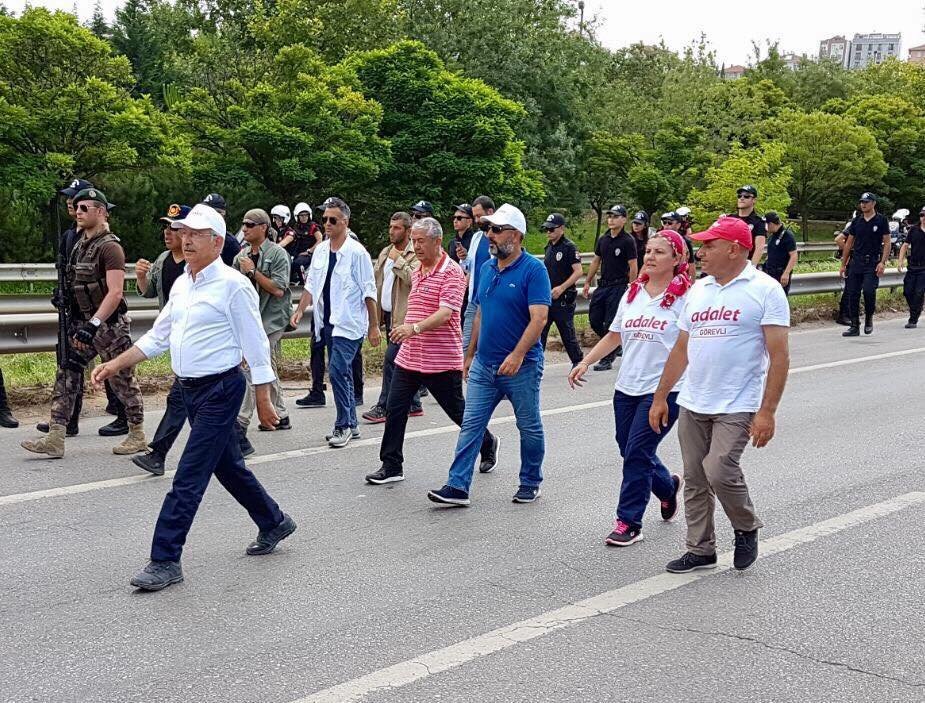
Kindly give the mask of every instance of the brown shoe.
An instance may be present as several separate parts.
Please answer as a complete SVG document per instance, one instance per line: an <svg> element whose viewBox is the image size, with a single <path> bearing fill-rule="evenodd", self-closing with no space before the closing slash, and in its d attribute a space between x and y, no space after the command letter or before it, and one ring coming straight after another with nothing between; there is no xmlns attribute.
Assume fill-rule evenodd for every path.
<svg viewBox="0 0 925 703"><path fill-rule="evenodd" d="M113 453L119 455L124 455L148 451L148 448L142 424L133 424L129 423L129 431L123 442L112 449Z"/></svg>
<svg viewBox="0 0 925 703"><path fill-rule="evenodd" d="M64 456L65 440L65 426L58 424L51 424L47 435L38 438L34 440L25 440L21 442L21 446L28 451L40 454L45 454L52 458L61 458Z"/></svg>

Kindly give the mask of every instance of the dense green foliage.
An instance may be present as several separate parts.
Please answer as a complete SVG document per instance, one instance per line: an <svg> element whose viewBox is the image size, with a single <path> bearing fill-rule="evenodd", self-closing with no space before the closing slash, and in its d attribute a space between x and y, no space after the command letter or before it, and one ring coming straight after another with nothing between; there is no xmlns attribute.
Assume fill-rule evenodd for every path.
<svg viewBox="0 0 925 703"><path fill-rule="evenodd" d="M598 216L615 201L656 213L684 204L691 206L700 225L734 207L734 188L749 181L760 189L759 211L774 209L805 218L824 212L848 214L859 191L870 189L884 196L883 207L919 208L925 195L925 68L892 61L855 73L823 60L788 70L774 46L756 54L744 79L728 81L703 37L681 53L639 44L611 52L597 41L595 17L579 25L574 3L567 0L126 0L110 26L97 8L85 27L65 13L30 8L18 16L0 12L0 187L0 261L48 260L55 229L56 188L74 176L92 179L118 204L111 221L131 256L152 255L159 237L152 221L170 202L193 202L215 190L226 196L231 224L248 208L341 195L355 208L355 229L372 248L383 239L389 213L426 198L446 217L454 204L484 193L519 204L535 222L554 209L576 217L590 210Z"/></svg>

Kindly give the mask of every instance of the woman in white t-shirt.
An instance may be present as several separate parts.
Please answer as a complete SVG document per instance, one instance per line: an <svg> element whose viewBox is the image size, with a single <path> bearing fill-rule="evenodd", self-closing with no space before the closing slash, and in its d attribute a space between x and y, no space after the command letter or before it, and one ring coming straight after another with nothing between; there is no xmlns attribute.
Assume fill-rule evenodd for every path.
<svg viewBox="0 0 925 703"><path fill-rule="evenodd" d="M632 283L623 297L609 331L571 372L567 380L573 388L583 385L589 366L622 344L623 354L616 382L613 402L617 442L624 460L622 485L613 530L605 540L608 545L627 546L643 539L642 518L652 492L661 502L661 517L668 521L676 514L682 481L679 475L670 473L656 455L657 447L677 419L679 411L676 400L683 377L669 397L670 419L668 427L659 435L649 427L648 412L666 360L679 334L677 320L684 303L683 297L691 286L687 247L681 235L671 230L661 230L648 240L641 276Z"/></svg>

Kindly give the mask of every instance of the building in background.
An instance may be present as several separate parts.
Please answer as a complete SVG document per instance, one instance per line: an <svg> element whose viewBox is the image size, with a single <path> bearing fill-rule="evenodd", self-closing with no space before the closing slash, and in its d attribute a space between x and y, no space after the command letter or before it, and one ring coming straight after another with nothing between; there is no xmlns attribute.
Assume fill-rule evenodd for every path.
<svg viewBox="0 0 925 703"><path fill-rule="evenodd" d="M785 64L789 70L794 71L798 70L801 63L808 60L807 55L805 54L800 55L792 53L781 54L781 59Z"/></svg>
<svg viewBox="0 0 925 703"><path fill-rule="evenodd" d="M730 66L724 66L721 70L721 77L726 80L736 80L741 78L745 75L746 68L745 66L737 65L732 65Z"/></svg>
<svg viewBox="0 0 925 703"><path fill-rule="evenodd" d="M819 60L826 59L835 61L841 65L847 67L850 50L850 42L843 36L835 36L820 42L819 55Z"/></svg>
<svg viewBox="0 0 925 703"><path fill-rule="evenodd" d="M920 46L913 47L908 50L908 62L915 64L925 64L925 45L918 45Z"/></svg>
<svg viewBox="0 0 925 703"><path fill-rule="evenodd" d="M847 66L852 70L860 70L872 64L879 64L891 57L899 58L900 54L901 34L890 34L874 33L872 34L855 34L851 42L850 53Z"/></svg>

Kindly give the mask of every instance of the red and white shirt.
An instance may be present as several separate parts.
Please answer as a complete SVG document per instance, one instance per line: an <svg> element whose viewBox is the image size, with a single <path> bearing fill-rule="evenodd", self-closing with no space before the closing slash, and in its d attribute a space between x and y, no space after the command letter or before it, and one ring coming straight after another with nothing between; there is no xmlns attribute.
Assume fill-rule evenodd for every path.
<svg viewBox="0 0 925 703"><path fill-rule="evenodd" d="M757 411L761 403L769 361L763 330L765 326L790 326L790 311L786 295L778 282L748 263L744 270L730 282L721 287L712 275L700 279L689 290L678 322L680 329L689 333L687 378L678 398L679 405L694 412L705 414L726 414Z"/></svg>
<svg viewBox="0 0 925 703"><path fill-rule="evenodd" d="M663 294L651 298L643 286L631 303L627 302L627 293L621 300L615 317L609 329L620 334L623 353L614 389L627 395L638 396L654 393L658 386L665 363L680 333L677 322L686 297L679 298L667 309L662 307ZM677 391L685 381L683 376L673 390Z"/></svg>
<svg viewBox="0 0 925 703"><path fill-rule="evenodd" d="M448 321L437 328L414 335L402 342L395 363L405 369L422 373L438 373L448 371L461 371L463 366L462 337L460 314L466 283L462 268L444 252L433 271L425 274L422 267L413 271L407 310L404 322L409 325L420 322L434 314L442 307L452 311Z"/></svg>

